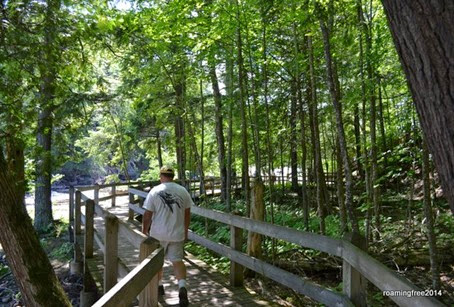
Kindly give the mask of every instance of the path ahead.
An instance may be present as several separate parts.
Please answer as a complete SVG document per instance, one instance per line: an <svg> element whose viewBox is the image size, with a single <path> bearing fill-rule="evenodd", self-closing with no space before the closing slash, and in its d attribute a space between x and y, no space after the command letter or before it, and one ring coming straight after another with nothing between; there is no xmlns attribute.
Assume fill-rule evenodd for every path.
<svg viewBox="0 0 454 307"><path fill-rule="evenodd" d="M230 287L228 277L221 274L210 268L207 264L187 252L184 261L187 267L187 272L188 294L190 302L190 306L278 306L259 298L255 293L251 293L242 287L238 288ZM166 294L164 298L159 302L161 306L179 306L177 281L173 275L173 270L170 262L166 261L164 265L164 275L163 282ZM135 248L126 239L120 239L118 245L119 257L130 270L134 268L139 262L139 250ZM98 249L89 264L90 270L101 294L102 290L103 259ZM105 203L99 202L102 207L115 215L122 220L127 221L128 216L127 197L118 197L116 207L111 208L109 202ZM95 217L95 228L98 233L100 238L104 238L104 222L101 217ZM140 231L140 224L134 221L131 226Z"/></svg>

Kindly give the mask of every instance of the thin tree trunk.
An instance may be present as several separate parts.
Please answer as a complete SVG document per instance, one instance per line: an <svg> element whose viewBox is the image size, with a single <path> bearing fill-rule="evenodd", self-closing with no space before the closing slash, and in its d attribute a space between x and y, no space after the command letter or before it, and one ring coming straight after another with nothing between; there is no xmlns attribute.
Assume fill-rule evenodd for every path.
<svg viewBox="0 0 454 307"><path fill-rule="evenodd" d="M156 140L157 152L158 162L159 168L162 168L163 166L162 152L162 148L160 135L160 131L157 127L156 129Z"/></svg>
<svg viewBox="0 0 454 307"><path fill-rule="evenodd" d="M340 101L338 101L339 93L336 93L336 81L333 79L332 62L330 40L328 30L323 20L320 20L320 24L323 36L325 56L327 67L327 77L330 90L331 99L332 99L336 117L336 121L340 146L344 167L344 171L346 179L345 198L345 202L352 227L353 232L359 233L359 228L356 216L354 212L353 204L352 185L352 177L350 163L348 155L347 147L341 109Z"/></svg>
<svg viewBox="0 0 454 307"><path fill-rule="evenodd" d="M225 155L225 143L224 139L223 126L222 97L219 88L218 80L216 74L216 69L214 64L210 64L210 75L213 91L215 106L215 127L216 137L218 148L218 161L220 170L221 184L221 199L224 203L226 199L226 174L227 172L225 162L226 162Z"/></svg>
<svg viewBox="0 0 454 307"><path fill-rule="evenodd" d="M196 141L195 132L191 123L186 118L186 125L188 132L190 140L189 140L191 145L192 151L196 165L197 171L200 176L200 193L201 195L205 193L204 188L204 171L201 162L201 158L199 154ZM189 113L191 117L192 123L195 124L196 120L194 112L192 112L188 110L186 113L187 114Z"/></svg>
<svg viewBox="0 0 454 307"><path fill-rule="evenodd" d="M184 112L184 87L182 78L179 78L178 83L175 87L176 101L176 105L175 126L175 135L177 164L178 166L178 178L181 182L184 187L186 184L185 167L186 169L186 156L184 138L185 133L184 122L182 115Z"/></svg>
<svg viewBox="0 0 454 307"><path fill-rule="evenodd" d="M431 202L430 171L430 167L429 154L425 140L423 140L422 161L423 181L424 199L423 203L424 207L424 212L426 220L426 227L427 235L429 246L430 260L432 280L432 288L436 290L440 289L440 275L438 265L438 255L436 238L433 217L432 206Z"/></svg>
<svg viewBox="0 0 454 307"><path fill-rule="evenodd" d="M233 46L227 57L226 64L226 88L228 100L228 121L227 142L228 148L227 152L226 185L226 207L228 212L232 210L231 203L232 174L233 156L232 154L233 150L233 107L234 97L233 80L234 76L233 65Z"/></svg>
<svg viewBox="0 0 454 307"><path fill-rule="evenodd" d="M126 156L123 144L123 135L117 124L114 117L110 109L108 112L114 125L115 130L119 144L121 156L122 164L125 177L128 182L130 182L130 179L128 171L127 166Z"/></svg>
<svg viewBox="0 0 454 307"><path fill-rule="evenodd" d="M241 123L242 165L242 185L245 199L246 203L246 210L247 216L249 216L250 210L250 192L249 173L248 150L247 120L246 114L245 95L245 83L244 79L246 78L245 73L242 46L241 29L239 24L237 30L237 55L238 67L239 97L241 119ZM241 20L240 17L240 10L239 5L237 0L236 1L237 10L236 12L237 20Z"/></svg>
<svg viewBox="0 0 454 307"><path fill-rule="evenodd" d="M343 173L343 167L342 156L340 150L339 138L337 138L336 142L337 176L337 194L339 210L340 224L341 229L340 230L341 234L345 233L348 229L347 224L347 214L345 206L344 192Z"/></svg>
<svg viewBox="0 0 454 307"><path fill-rule="evenodd" d="M201 195L206 193L205 188L204 167L203 161L204 153L205 128L205 99L203 93L203 89L202 78L200 81L200 86L201 108L201 144L200 161L200 165L201 173L199 173L200 178L199 183L200 189L200 193Z"/></svg>
<svg viewBox="0 0 454 307"><path fill-rule="evenodd" d="M311 91L311 98L309 106L311 129L312 134L311 135L313 147L314 165L316 184L316 196L318 211L320 219L320 230L322 234L325 233L325 209L326 203L325 194L322 190L326 187L325 178L322 166L321 154L320 137L319 126L318 121L316 84L312 42L312 38L308 36L307 40L309 60L310 84L307 91Z"/></svg>
<svg viewBox="0 0 454 307"><path fill-rule="evenodd" d="M0 243L5 251L8 263L20 288L23 297L27 306L38 306L42 307L53 306L72 306L69 301L55 274L34 230L30 219L24 210L18 210L17 207L22 202L13 183L10 179L13 174L7 173L5 164L0 162Z"/></svg>
<svg viewBox="0 0 454 307"><path fill-rule="evenodd" d="M291 188L293 192L299 192L298 181L298 168L297 145L297 136L296 132L297 112L297 94L296 81L292 79L291 84L291 95L290 116L289 120L290 126L290 134L289 138L290 146L290 153L291 175Z"/></svg>
<svg viewBox="0 0 454 307"><path fill-rule="evenodd" d="M273 162L274 156L272 148L271 133L271 128L270 109L268 99L268 81L267 58L267 48L266 31L266 27L267 23L263 14L262 25L263 29L262 38L263 58L262 75L264 87L263 96L264 101L266 110L266 131L267 153L268 158L267 162L268 166L268 175L269 183L268 181L271 223L274 224L274 198L273 194L274 190L274 177L275 179ZM272 260L274 264L276 256L276 240L272 237Z"/></svg>

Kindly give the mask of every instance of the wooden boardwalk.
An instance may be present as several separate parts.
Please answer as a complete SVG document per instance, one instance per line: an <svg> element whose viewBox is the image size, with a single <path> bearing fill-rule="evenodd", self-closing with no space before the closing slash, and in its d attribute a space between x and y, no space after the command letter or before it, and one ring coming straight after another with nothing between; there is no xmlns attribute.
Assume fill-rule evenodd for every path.
<svg viewBox="0 0 454 307"><path fill-rule="evenodd" d="M251 293L243 287L231 287L227 276L221 274L202 261L190 254L186 253L184 260L187 268L187 287L190 306L278 306L258 297L255 293ZM164 268L163 284L165 288L165 296L160 299L160 306L179 306L178 291L177 281L174 276L171 262L165 261ZM127 268L131 270L139 264L139 250L135 248L125 239L120 238L118 244L118 249L119 257ZM88 266L98 288L100 295L103 293L103 260L101 252L95 249L93 258L88 262ZM118 197L116 207L110 207L109 203L104 204L100 201L100 205L106 210L114 214L121 220L126 221L128 216L127 198ZM95 216L94 223L100 238L104 238L104 220L100 217ZM140 230L140 223L135 221L129 224L135 229Z"/></svg>

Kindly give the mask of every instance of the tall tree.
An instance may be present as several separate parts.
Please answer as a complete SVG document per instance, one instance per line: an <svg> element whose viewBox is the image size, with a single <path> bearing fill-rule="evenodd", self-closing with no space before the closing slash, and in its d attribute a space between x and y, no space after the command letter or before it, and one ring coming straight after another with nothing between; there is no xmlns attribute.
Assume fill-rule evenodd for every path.
<svg viewBox="0 0 454 307"><path fill-rule="evenodd" d="M225 145L223 127L223 117L222 102L222 98L219 87L218 79L216 73L216 68L214 63L210 65L209 72L212 86L215 105L215 127L216 137L218 148L218 160L220 172L221 182L221 197L222 201L226 201L226 183L227 171L226 166Z"/></svg>
<svg viewBox="0 0 454 307"><path fill-rule="evenodd" d="M451 210L454 214L454 161L454 99L453 95L454 91L454 63L454 50L452 36L454 32L454 2L450 0L403 0L399 1L387 0L382 0L397 50L400 57L421 122L424 135L431 153L433 154L434 162L440 177L444 194L450 204Z"/></svg>
<svg viewBox="0 0 454 307"><path fill-rule="evenodd" d="M344 166L344 171L346 180L345 187L345 203L353 232L359 233L359 228L358 223L353 206L353 191L352 187L353 183L351 168L347 147L340 100L340 90L337 85L338 84L334 77L333 64L330 39L330 29L323 15L320 18L320 26L323 37L324 49L327 71L327 79L328 81L331 99L333 103L336 119L336 123L341 154ZM322 14L321 7L318 6L319 14Z"/></svg>
<svg viewBox="0 0 454 307"><path fill-rule="evenodd" d="M53 112L56 106L55 97L57 70L58 45L57 36L57 14L60 8L60 0L47 0L46 5L44 24L44 44L42 52L42 59L39 64L39 68L41 80L39 95L39 104L37 134L36 138L37 144L36 173L35 204L35 215L34 226L39 231L45 230L49 225L53 223L51 196L52 159L51 152L53 121Z"/></svg>

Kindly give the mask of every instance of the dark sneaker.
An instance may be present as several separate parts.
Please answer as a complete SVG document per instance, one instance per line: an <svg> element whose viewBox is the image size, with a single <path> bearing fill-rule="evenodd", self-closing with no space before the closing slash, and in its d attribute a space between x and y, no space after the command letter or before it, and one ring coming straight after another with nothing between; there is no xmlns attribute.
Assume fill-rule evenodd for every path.
<svg viewBox="0 0 454 307"><path fill-rule="evenodd" d="M164 296L165 294L164 286L163 285L159 285L158 288L158 295L160 296Z"/></svg>
<svg viewBox="0 0 454 307"><path fill-rule="evenodd" d="M189 306L188 296L187 293L187 289L184 287L183 287L179 289L179 297L180 307L185 307Z"/></svg>

